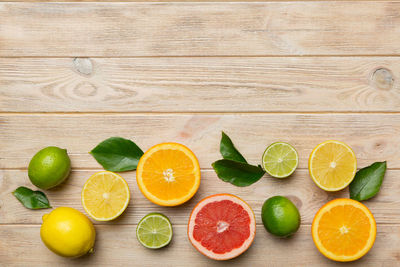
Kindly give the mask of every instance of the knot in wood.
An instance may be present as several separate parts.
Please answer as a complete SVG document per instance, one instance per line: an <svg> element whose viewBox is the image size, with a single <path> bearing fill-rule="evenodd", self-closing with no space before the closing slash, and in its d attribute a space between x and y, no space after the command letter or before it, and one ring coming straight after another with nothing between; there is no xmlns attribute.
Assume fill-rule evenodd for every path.
<svg viewBox="0 0 400 267"><path fill-rule="evenodd" d="M377 68L373 73L371 78L372 84L373 84L375 88L383 90L389 90L393 87L394 79L392 72L389 69L385 68Z"/></svg>
<svg viewBox="0 0 400 267"><path fill-rule="evenodd" d="M73 64L74 70L80 74L87 76L91 75L93 71L93 66L92 61L88 58L74 58L73 60Z"/></svg>

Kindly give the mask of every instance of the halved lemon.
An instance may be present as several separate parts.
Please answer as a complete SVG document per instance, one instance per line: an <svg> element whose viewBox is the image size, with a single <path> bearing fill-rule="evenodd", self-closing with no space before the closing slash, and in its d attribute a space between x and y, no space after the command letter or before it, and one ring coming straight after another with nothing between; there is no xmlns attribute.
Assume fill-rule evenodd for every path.
<svg viewBox="0 0 400 267"><path fill-rule="evenodd" d="M349 146L342 142L333 140L329 140L320 144L316 147L314 149L310 155L309 160L309 172L316 185L322 189L328 191L338 191L349 185L355 176L357 169L357 164L356 157L353 151Z"/></svg>
<svg viewBox="0 0 400 267"><path fill-rule="evenodd" d="M101 221L109 221L114 219L121 215L128 206L130 198L130 191L127 182L122 177L115 173L108 171L102 171L94 174L86 181L81 194L82 204L85 210L94 220Z"/></svg>
<svg viewBox="0 0 400 267"><path fill-rule="evenodd" d="M317 213L314 218L312 225L312 236L315 244L318 249L323 255L332 260L345 262L357 260L366 254L373 246L376 236L376 223L372 214L366 206L359 202L351 199L346 199L342 198L333 200L324 205Z"/></svg>
<svg viewBox="0 0 400 267"><path fill-rule="evenodd" d="M151 147L141 158L137 167L137 181L139 188L145 197L154 203L163 206L174 206L179 205L189 200L198 190L200 183L200 169L198 161L193 152L184 145L176 143L164 143Z"/></svg>

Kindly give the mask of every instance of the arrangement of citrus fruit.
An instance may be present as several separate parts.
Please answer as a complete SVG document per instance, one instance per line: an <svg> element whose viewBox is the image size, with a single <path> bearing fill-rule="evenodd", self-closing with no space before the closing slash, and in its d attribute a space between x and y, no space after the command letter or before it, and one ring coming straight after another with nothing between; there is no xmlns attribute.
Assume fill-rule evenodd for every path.
<svg viewBox="0 0 400 267"><path fill-rule="evenodd" d="M143 155L138 163L136 177L139 188L145 197L154 203L163 206L174 206L179 205L189 200L198 190L200 183L200 169L198 161L193 152L183 145L175 143L163 143L152 147Z"/></svg>
<svg viewBox="0 0 400 267"><path fill-rule="evenodd" d="M265 151L262 157L262 164L264 169L267 173L273 177L278 178L285 178L291 175L296 169L298 165L298 155L296 150L289 144L282 142L277 142L270 145Z"/></svg>
<svg viewBox="0 0 400 267"><path fill-rule="evenodd" d="M43 215L43 222L40 231L40 235L43 242L49 249L60 256L69 257L78 257L84 255L92 250L95 242L95 230L91 221L82 213L75 209L67 207L60 207L55 209L51 213Z"/></svg>
<svg viewBox="0 0 400 267"><path fill-rule="evenodd" d="M144 246L151 249L156 249L164 247L171 242L173 233L171 224L168 218L164 215L160 213L150 213L141 219L136 229L136 235L139 242Z"/></svg>
<svg viewBox="0 0 400 267"><path fill-rule="evenodd" d="M115 173L107 171L102 171L94 174L86 181L81 194L82 204L86 212L94 219L98 221L109 221L114 219L121 215L128 206L130 198L130 191L127 182L122 177Z"/></svg>
<svg viewBox="0 0 400 267"><path fill-rule="evenodd" d="M49 189L54 187L62 183L69 175L71 166L70 159L65 149L58 148L58 147L51 146L43 149L36 153L32 158L29 164L28 171L28 175L32 183L39 188L44 189Z"/></svg>
<svg viewBox="0 0 400 267"><path fill-rule="evenodd" d="M212 259L217 260L225 260L237 257L248 249L254 240L256 229L256 224L254 214L252 210L248 204L236 196L229 194L216 194L208 197L199 202L192 211L188 224L188 236L191 243L199 252Z"/></svg>
<svg viewBox="0 0 400 267"><path fill-rule="evenodd" d="M317 147L316 146L310 155L309 160L309 172L311 177L318 187L327 191L339 191L346 187L352 182L357 170L357 164L356 157L352 149L347 145L342 142L331 140L319 144Z"/></svg>
<svg viewBox="0 0 400 267"><path fill-rule="evenodd" d="M374 163L357 171L357 161L354 153L349 146L339 141L329 140L316 146L309 157L309 173L316 185L325 191L338 191L349 185L350 199L335 199L324 205L316 214L312 223L312 238L318 250L329 259L344 262L357 260L365 255L373 246L376 236L376 224L373 216L366 206L358 202L374 197L379 191L386 169L386 161ZM162 143L154 146L144 153L133 141L119 137L113 137L105 140L91 151L92 156L107 170L120 171L136 170L137 185L145 197L154 203L163 206L176 206L184 203L193 197L200 185L200 166L194 153L184 145L176 143ZM190 242L200 253L214 260L228 260L243 254L251 245L256 235L256 222L253 210L248 204L238 197L231 194L216 194L201 200L192 210L187 227L187 232ZM266 172L272 177L281 178L289 177L297 168L299 160L296 150L289 144L282 142L276 142L267 147L262 157L262 167L249 164L227 135L223 132L220 145L220 152L223 158L212 164L218 178L235 186L244 187L259 181ZM96 233L93 224L84 214L72 208L60 207L43 216L40 235L43 242L52 252L65 257L78 257L93 251ZM81 193L82 205L89 216L98 221L110 221L120 216L126 209L130 201L130 192L127 182L119 175L110 171L101 171L92 175L85 183ZM55 147L47 147L35 154L29 164L28 175L33 184L42 189L49 189L62 183L69 175L71 164L66 150ZM278 237L289 237L299 229L301 221L299 210L287 197L275 196L267 199L262 206L261 217L265 230ZM166 246L172 241L173 231L170 220L161 213L154 212L146 215L139 222L136 229L136 236L139 243L148 249L158 249ZM51 208L50 202L44 193L20 186L12 193L27 209L38 209Z"/></svg>
<svg viewBox="0 0 400 267"><path fill-rule="evenodd" d="M351 199L335 199L324 205L317 213L314 218L312 225L312 235L315 245L322 254L328 258L337 261L353 261L358 259L365 255L370 250L374 243L376 235L376 224L373 215L366 206L359 202Z"/></svg>
<svg viewBox="0 0 400 267"><path fill-rule="evenodd" d="M265 201L262 207L262 211L261 215L264 226L268 232L277 236L282 237L287 237L295 233L298 229L300 225L300 216L299 212L297 208L288 198L281 196L275 196L270 198Z"/></svg>

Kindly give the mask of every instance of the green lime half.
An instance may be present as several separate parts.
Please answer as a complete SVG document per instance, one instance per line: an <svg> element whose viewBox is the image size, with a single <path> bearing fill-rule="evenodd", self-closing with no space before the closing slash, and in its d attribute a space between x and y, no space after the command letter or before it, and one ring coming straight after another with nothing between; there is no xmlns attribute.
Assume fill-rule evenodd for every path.
<svg viewBox="0 0 400 267"><path fill-rule="evenodd" d="M289 176L294 172L298 165L298 155L296 150L289 144L282 142L277 142L270 145L265 151L262 158L262 165L265 171L270 175L276 178L285 178Z"/></svg>
<svg viewBox="0 0 400 267"><path fill-rule="evenodd" d="M139 242L144 246L151 249L156 249L161 248L169 244L172 238L173 233L171 224L168 218L164 215L160 213L150 213L141 219L137 227L136 231L136 235Z"/></svg>

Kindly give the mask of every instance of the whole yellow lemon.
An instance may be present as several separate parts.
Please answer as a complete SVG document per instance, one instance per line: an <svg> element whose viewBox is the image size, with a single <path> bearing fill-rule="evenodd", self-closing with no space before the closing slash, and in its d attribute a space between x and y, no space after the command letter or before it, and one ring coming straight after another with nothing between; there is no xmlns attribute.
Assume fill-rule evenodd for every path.
<svg viewBox="0 0 400 267"><path fill-rule="evenodd" d="M52 251L60 256L69 257L78 257L92 251L95 241L95 230L91 221L81 212L75 209L67 207L60 207L43 216L43 221L40 232L41 238L45 245Z"/></svg>

